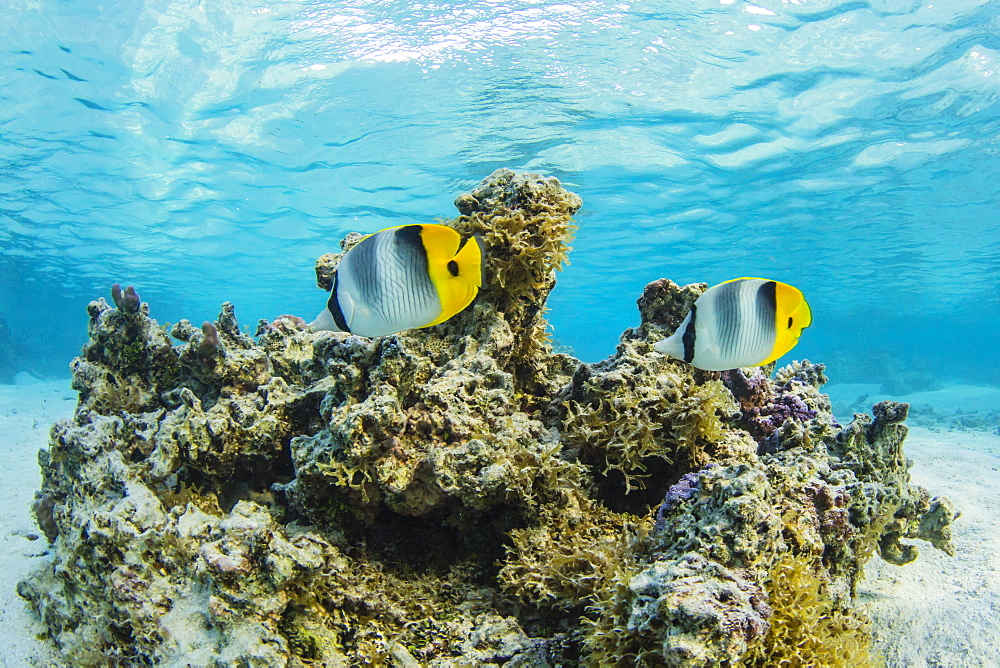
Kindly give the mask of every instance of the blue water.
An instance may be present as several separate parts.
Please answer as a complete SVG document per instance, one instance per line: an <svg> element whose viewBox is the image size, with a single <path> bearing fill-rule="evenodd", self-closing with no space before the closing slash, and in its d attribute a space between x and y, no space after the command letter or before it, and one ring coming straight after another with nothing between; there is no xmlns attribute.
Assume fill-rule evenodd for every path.
<svg viewBox="0 0 1000 668"><path fill-rule="evenodd" d="M635 302L646 282L665 276L681 283L760 275L792 283L806 292L816 318L792 356L827 362L836 381L874 380L898 365L956 381L1000 384L1000 57L1000 2L981 0L664 0L649 3L528 0L452 3L194 0L6 0L0 28L0 309L18 339L17 364L40 375L63 375L86 336L86 305L116 282L134 284L159 321L214 319L222 301L231 300L245 326L288 312L312 319L325 302L314 282L313 260L336 246L344 233L454 216L453 199L500 166L553 174L584 199L574 253L548 304L555 337L589 362L612 354L620 331L639 322Z"/></svg>

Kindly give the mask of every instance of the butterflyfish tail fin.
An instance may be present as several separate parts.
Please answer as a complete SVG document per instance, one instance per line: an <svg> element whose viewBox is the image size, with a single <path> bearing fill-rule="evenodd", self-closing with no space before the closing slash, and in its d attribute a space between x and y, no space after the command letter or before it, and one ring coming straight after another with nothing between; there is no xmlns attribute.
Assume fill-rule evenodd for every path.
<svg viewBox="0 0 1000 668"><path fill-rule="evenodd" d="M309 331L343 331L337 325L329 309L324 309L313 322L308 325Z"/></svg>

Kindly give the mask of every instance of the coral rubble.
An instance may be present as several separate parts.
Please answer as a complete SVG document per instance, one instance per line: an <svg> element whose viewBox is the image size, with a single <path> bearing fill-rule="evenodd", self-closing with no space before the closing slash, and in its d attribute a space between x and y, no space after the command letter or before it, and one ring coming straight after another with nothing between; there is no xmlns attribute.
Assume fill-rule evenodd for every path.
<svg viewBox="0 0 1000 668"><path fill-rule="evenodd" d="M566 256L580 199L552 179L500 170L455 202L461 215L448 223L465 235L478 234L488 246L487 282L472 306L439 326L373 339L338 333L304 331L288 316L246 335L226 302L216 322L160 328L133 288L113 288L114 308L101 299L89 304L90 338L72 367L79 403L73 420L54 425L49 448L38 455L44 478L34 510L52 545L52 560L18 586L72 664L279 665L676 665L862 665L868 660L866 621L851 605L865 561L876 553L899 565L916 558L915 538L950 552L951 505L910 484L902 448L906 405L886 402L842 428L831 416L822 364L795 363L770 377L761 371L702 372L652 351L652 343L670 333L705 286L654 281L639 299L641 324L625 332L615 355L595 365L552 351L543 306ZM328 290L339 253L317 262L317 283Z"/></svg>

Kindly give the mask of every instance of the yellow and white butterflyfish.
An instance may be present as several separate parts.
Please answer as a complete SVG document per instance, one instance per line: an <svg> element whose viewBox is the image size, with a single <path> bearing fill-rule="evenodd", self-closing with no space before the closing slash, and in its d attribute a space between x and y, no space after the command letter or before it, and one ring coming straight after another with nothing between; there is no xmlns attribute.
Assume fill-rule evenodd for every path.
<svg viewBox="0 0 1000 668"><path fill-rule="evenodd" d="M327 306L310 325L310 329L340 331L368 337L384 336L409 329L427 327L441 323L466 308L476 296L483 283L484 248L481 237L474 236L464 241L456 230L441 224L415 224L388 228L366 236L344 254L335 273Z"/></svg>
<svg viewBox="0 0 1000 668"><path fill-rule="evenodd" d="M691 310L673 335L654 344L655 350L704 370L719 371L751 366L760 366L774 361L792 349L797 343L803 329L811 325L811 310L801 291L794 287L774 280L744 277L724 282L709 289L696 300Z"/></svg>

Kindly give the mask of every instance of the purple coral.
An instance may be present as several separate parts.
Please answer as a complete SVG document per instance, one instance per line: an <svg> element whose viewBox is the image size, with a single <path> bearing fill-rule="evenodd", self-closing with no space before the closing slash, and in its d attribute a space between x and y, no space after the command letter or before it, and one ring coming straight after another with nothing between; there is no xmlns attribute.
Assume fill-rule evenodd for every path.
<svg viewBox="0 0 1000 668"><path fill-rule="evenodd" d="M789 419L804 423L816 417L818 413L809 407L792 389L803 382L797 378L792 378L786 383L775 385L758 368L751 376L739 369L722 373L722 379L739 403L741 411L740 425L750 433L765 449L776 431Z"/></svg>
<svg viewBox="0 0 1000 668"><path fill-rule="evenodd" d="M665 522L665 515L683 502L691 498L697 491L699 481L702 473L718 465L714 463L710 463L698 471L685 474L673 485L669 488L657 513L654 530L659 530Z"/></svg>
<svg viewBox="0 0 1000 668"><path fill-rule="evenodd" d="M761 410L758 420L773 433L779 427L787 420L792 419L802 423L817 417L817 412L809 408L799 395L784 393L776 396L770 405Z"/></svg>
<svg viewBox="0 0 1000 668"><path fill-rule="evenodd" d="M116 306L120 311L128 313L134 313L138 312L140 304L140 299L133 286L128 286L123 291L120 284L116 283L112 287L112 297Z"/></svg>
<svg viewBox="0 0 1000 668"><path fill-rule="evenodd" d="M768 378L758 367L752 375L747 375L741 368L722 372L721 376L724 383L741 404L761 405L772 392L771 384Z"/></svg>

